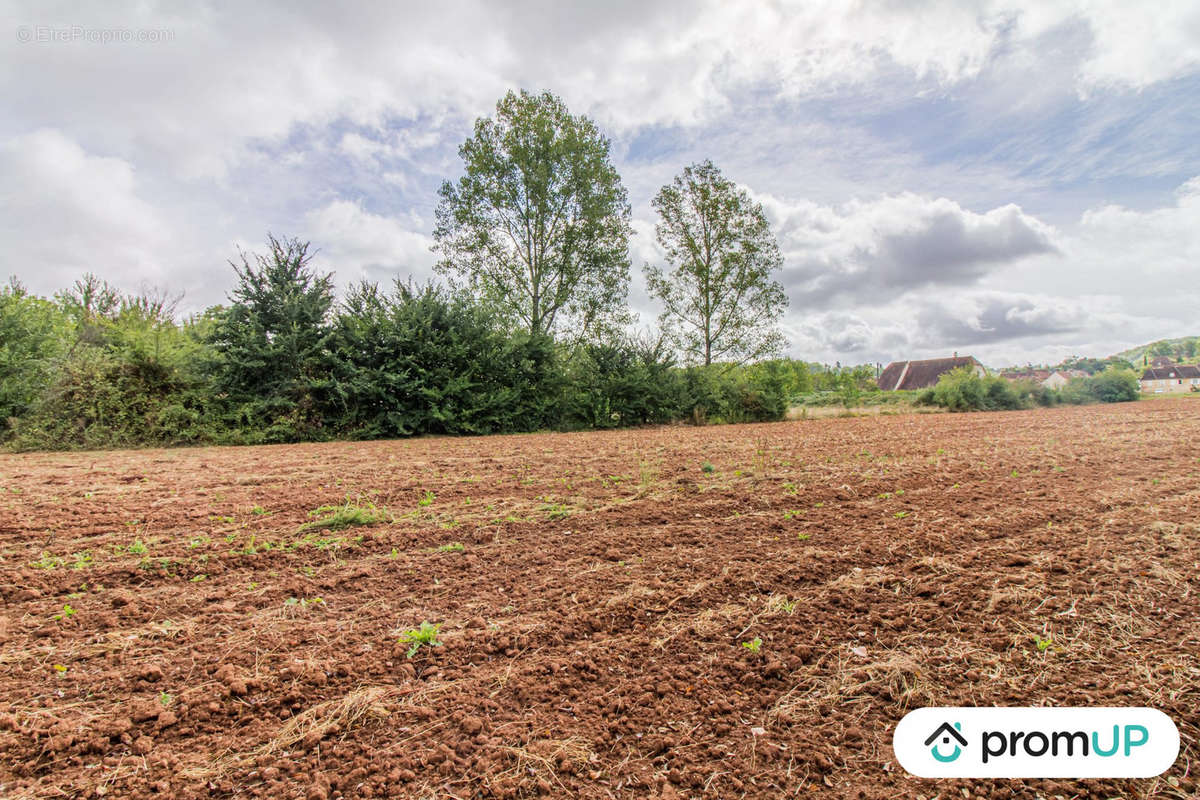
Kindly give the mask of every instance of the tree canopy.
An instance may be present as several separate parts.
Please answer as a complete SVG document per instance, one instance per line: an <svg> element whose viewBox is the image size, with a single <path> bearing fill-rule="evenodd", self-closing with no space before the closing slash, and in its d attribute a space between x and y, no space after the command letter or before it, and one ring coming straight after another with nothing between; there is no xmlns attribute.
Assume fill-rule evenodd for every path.
<svg viewBox="0 0 1200 800"><path fill-rule="evenodd" d="M510 92L498 102L494 116L476 121L473 135L458 149L466 170L457 183L443 182L434 234L441 273L463 281L536 336L542 334L582 337L625 320L629 272L628 246L630 209L625 190L610 160L609 142L588 117L571 115L561 99L549 93Z"/></svg>
<svg viewBox="0 0 1200 800"><path fill-rule="evenodd" d="M293 439L297 430L322 427L321 407L330 394L331 339L333 330L329 316L334 301L332 276L318 274L308 265L312 257L307 241L269 236L269 255L240 256L240 264L231 262L239 282L230 296L230 306L224 311L211 334L210 342L218 358L213 373L232 399L245 404L241 413L288 433L282 438Z"/></svg>
<svg viewBox="0 0 1200 800"><path fill-rule="evenodd" d="M666 253L669 270L650 264L645 269L649 292L665 305L661 321L664 330L689 359L708 365L715 361L745 362L778 353L784 340L776 325L788 303L785 292L771 274L782 266L782 257L761 205L721 173L711 160L689 166L659 192L652 203L661 218L656 227L657 240Z"/></svg>

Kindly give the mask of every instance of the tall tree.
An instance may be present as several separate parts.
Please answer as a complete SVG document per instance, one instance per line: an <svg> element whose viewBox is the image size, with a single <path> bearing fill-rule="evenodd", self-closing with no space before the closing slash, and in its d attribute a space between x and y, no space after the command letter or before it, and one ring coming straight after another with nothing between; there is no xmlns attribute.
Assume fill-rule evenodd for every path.
<svg viewBox="0 0 1200 800"><path fill-rule="evenodd" d="M664 248L670 270L647 264L645 271L650 293L664 304L662 326L688 358L708 365L715 361L745 362L779 352L784 340L776 325L788 302L782 286L770 276L782 266L782 257L761 204L755 203L745 191L724 177L712 161L689 165L672 183L662 187L652 204L661 217L656 227L657 241Z"/></svg>
<svg viewBox="0 0 1200 800"><path fill-rule="evenodd" d="M220 391L242 406L243 425L265 423L276 428L265 438L277 441L311 436L323 425L322 406L329 396L332 383L330 342L333 332L330 315L333 299L332 275L317 273L310 267L309 243L294 239L279 239L269 235L269 256L253 254L253 264L245 252L240 254L240 265L231 261L239 281L229 298L231 302L210 333L210 342L218 355L214 376Z"/></svg>
<svg viewBox="0 0 1200 800"><path fill-rule="evenodd" d="M457 183L444 182L440 191L434 249L440 253L439 272L465 281L470 288L493 302L500 311L520 322L533 335L567 333L585 337L605 325L624 321L629 316L625 303L629 279L628 248L630 209L625 190L610 160L609 142L588 117L571 115L562 100L550 93L509 92L497 105L494 117L477 119L473 135L458 149L466 170Z"/></svg>

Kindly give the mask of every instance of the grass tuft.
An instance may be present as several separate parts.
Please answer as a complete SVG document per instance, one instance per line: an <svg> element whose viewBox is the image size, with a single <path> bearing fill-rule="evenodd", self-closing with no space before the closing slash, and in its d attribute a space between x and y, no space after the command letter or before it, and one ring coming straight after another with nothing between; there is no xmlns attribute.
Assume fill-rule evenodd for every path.
<svg viewBox="0 0 1200 800"><path fill-rule="evenodd" d="M307 515L313 520L300 526L299 532L302 533L313 530L326 530L335 531L357 526L366 526L392 522L392 517L386 508L379 507L368 501L351 499L347 497L346 504L339 506L326 505L318 508Z"/></svg>

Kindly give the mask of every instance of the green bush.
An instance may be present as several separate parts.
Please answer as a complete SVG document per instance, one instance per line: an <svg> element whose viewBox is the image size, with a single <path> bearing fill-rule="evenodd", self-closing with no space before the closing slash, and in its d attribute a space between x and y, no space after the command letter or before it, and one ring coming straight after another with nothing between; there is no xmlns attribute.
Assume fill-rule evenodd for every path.
<svg viewBox="0 0 1200 800"><path fill-rule="evenodd" d="M648 343L630 339L609 344L593 343L577 347L567 363L561 425L565 427L607 428L668 422L679 418L683 404L683 386L679 371L673 367L673 359L660 342Z"/></svg>
<svg viewBox="0 0 1200 800"><path fill-rule="evenodd" d="M1060 393L1043 385L1039 382L1031 379L1023 379L1012 382L1013 388L1020 399L1023 407L1036 406L1052 406L1061 403Z"/></svg>
<svg viewBox="0 0 1200 800"><path fill-rule="evenodd" d="M1017 409L1027 407L1032 403L1028 396L1023 396L1013 384L998 376L980 376L970 367L959 367L942 375L937 384L930 389L924 390L918 395L917 402L924 404L941 406L952 411L968 411Z"/></svg>
<svg viewBox="0 0 1200 800"><path fill-rule="evenodd" d="M269 256L241 254L241 265L233 264L237 279L229 307L213 313L207 336L209 373L226 407L224 425L239 433L233 438L253 443L293 442L328 438L341 401L332 374L330 313L334 302L332 275L313 272L308 242L270 237Z"/></svg>
<svg viewBox="0 0 1200 800"><path fill-rule="evenodd" d="M456 434L535 430L555 423L561 385L553 342L547 337L505 333L487 307L469 297L456 296L433 284L421 285L398 282L389 296L370 283L353 287L336 319L333 339L338 393L342 403L339 429L354 438L378 438L430 433Z"/></svg>
<svg viewBox="0 0 1200 800"><path fill-rule="evenodd" d="M1096 399L1091 390L1091 378L1071 378L1068 383L1058 391L1058 397L1061 403L1073 405L1081 405L1093 403Z"/></svg>
<svg viewBox="0 0 1200 800"><path fill-rule="evenodd" d="M776 361L743 366L723 364L689 367L682 372L684 417L696 424L771 421L783 419L788 409L788 396L785 372Z"/></svg>
<svg viewBox="0 0 1200 800"><path fill-rule="evenodd" d="M1106 403L1134 401L1140 397L1140 387L1136 374L1130 370L1117 368L1110 368L1090 379L1089 393L1097 400Z"/></svg>
<svg viewBox="0 0 1200 800"><path fill-rule="evenodd" d="M1130 370L1118 367L1111 367L1103 372L1088 378L1074 378L1059 391L1061 402L1071 404L1088 404L1096 402L1108 403L1134 401L1140 398L1140 387L1135 373Z"/></svg>
<svg viewBox="0 0 1200 800"><path fill-rule="evenodd" d="M12 432L12 445L18 449L85 449L187 444L213 440L218 433L205 422L206 416L196 405L196 398L188 393L178 373L167 364L144 360L121 350L96 347L80 347L60 365L53 381L42 393L25 416L17 420Z"/></svg>
<svg viewBox="0 0 1200 800"><path fill-rule="evenodd" d="M18 449L68 449L182 444L214 440L219 429L211 423L210 392L193 366L204 346L188 328L178 326L170 319L169 302L146 295L124 296L90 274L56 299L56 306L66 323L61 329L62 343L47 345L47 352L62 352L43 373L44 381L10 429L10 445Z"/></svg>
<svg viewBox="0 0 1200 800"><path fill-rule="evenodd" d="M1120 402L1136 400L1140 395L1136 374L1126 369L1113 367L1091 378L1073 378L1060 390L1049 389L1032 380L1010 382L997 376L979 376L967 368L959 368L943 375L936 386L918 393L915 403L941 406L953 411L1016 409L1060 404L1087 404L1097 402Z"/></svg>

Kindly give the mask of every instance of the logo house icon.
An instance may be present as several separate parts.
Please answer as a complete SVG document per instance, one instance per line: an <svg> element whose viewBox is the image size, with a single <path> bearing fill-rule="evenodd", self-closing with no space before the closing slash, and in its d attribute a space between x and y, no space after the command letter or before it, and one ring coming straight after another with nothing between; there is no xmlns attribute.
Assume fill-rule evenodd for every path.
<svg viewBox="0 0 1200 800"><path fill-rule="evenodd" d="M961 733L961 722L955 722L953 726L949 723L943 722L924 742L925 746L929 746L931 754L938 762L947 763L955 761L961 755L961 748L967 746L967 740ZM943 755L939 750L939 745L949 745L952 739L956 741L951 754ZM940 742L936 742L940 737Z"/></svg>

